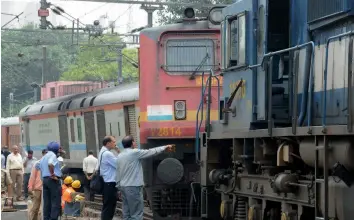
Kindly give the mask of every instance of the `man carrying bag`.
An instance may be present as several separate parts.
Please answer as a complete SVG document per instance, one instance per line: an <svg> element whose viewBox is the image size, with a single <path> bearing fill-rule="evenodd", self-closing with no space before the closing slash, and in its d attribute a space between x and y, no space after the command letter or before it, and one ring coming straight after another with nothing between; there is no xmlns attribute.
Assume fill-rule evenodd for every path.
<svg viewBox="0 0 354 220"><path fill-rule="evenodd" d="M109 150L116 150L119 154L119 150L116 146L116 141L114 137L110 136L106 136L103 140L103 146L100 151L99 156L98 166L95 175L92 177L90 185L91 190L103 195L103 203L101 217L102 220L112 220L114 215L115 210L117 201L116 176L117 162L117 157Z"/></svg>

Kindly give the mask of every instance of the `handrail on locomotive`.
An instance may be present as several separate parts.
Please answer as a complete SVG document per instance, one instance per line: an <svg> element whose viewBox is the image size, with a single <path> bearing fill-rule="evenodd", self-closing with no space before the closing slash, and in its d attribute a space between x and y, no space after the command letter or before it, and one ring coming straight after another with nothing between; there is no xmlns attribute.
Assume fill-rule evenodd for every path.
<svg viewBox="0 0 354 220"><path fill-rule="evenodd" d="M350 37L354 35L354 31L350 31L345 33L336 35L331 37L327 39L326 46L325 62L324 75L324 80L323 84L324 88L324 100L322 108L323 108L323 112L322 123L323 133L326 133L326 121L327 101L327 90L328 70L328 60L329 46L330 42L336 39L339 39L346 36ZM348 113L347 120L347 126L348 132L351 132L352 128L351 122L352 118L352 113L351 109L352 107L351 98L352 92L351 87L352 73L348 72L348 95L347 104L348 104L347 108ZM349 44L349 48L350 46L352 44ZM351 41L353 40L352 38Z"/></svg>
<svg viewBox="0 0 354 220"><path fill-rule="evenodd" d="M204 85L204 71L202 74L201 99L196 115L196 131L195 152L195 157L196 163L199 163L199 149L200 131L203 119L203 114L204 108L203 101L205 96L205 92L207 88L208 90L208 94L207 105L208 103L207 110L207 119L205 123L205 128L209 138L210 136L210 121L211 123L210 116L211 93L212 83L212 78L215 78L217 82L218 96L218 104L220 101L220 81L218 77L221 74L215 74L212 68L211 67L210 72L210 73L206 81L205 86ZM201 110L201 120L199 124L199 113ZM220 105L218 105L218 113L220 110Z"/></svg>
<svg viewBox="0 0 354 220"><path fill-rule="evenodd" d="M285 49L268 53L263 55L262 62L259 64L250 65L245 68L251 69L260 67L264 67L264 62L268 60L275 55L277 55L292 51L299 50L305 47L311 47L311 59L309 77L309 82L307 85L305 80L304 83L304 90L310 90L309 92L310 94L302 99L301 109L301 113L297 122L298 127L301 126L304 120L306 115L306 111L310 112L309 113L307 124L310 133L311 119L312 98L313 90L313 72L314 64L313 66L314 58L314 53L315 45L313 41L309 42ZM198 124L198 119L200 108L201 108L203 112L203 107L202 103L207 87L209 92L208 97L211 92L211 83L208 81L213 77L217 78L218 84L218 91L219 89L219 80L215 74L213 74L213 69L209 69L212 74L210 74L206 82L205 88L203 90L204 83L202 83L202 92L200 105L197 112L197 122ZM268 74L269 78L268 80L270 83L268 84L266 90L271 91L272 74ZM197 150L197 144L199 144L199 133L200 129L197 123L196 146L196 152ZM210 121L206 121L206 128L210 128ZM268 114L268 121L271 122L271 111ZM309 104L306 110L307 98L309 98ZM218 104L220 100L220 92L218 92ZM208 129L207 132L208 138L210 135L210 129ZM210 118L210 111L206 118ZM270 108L267 110L271 110L271 104L269 104ZM293 93L294 97L297 94ZM293 103L296 101L293 99ZM210 108L209 104L207 108ZM270 122L269 125L273 125ZM268 129L272 129L269 126ZM298 74L297 72L293 74ZM235 90L238 88L236 86ZM296 126L294 123L293 126Z"/></svg>

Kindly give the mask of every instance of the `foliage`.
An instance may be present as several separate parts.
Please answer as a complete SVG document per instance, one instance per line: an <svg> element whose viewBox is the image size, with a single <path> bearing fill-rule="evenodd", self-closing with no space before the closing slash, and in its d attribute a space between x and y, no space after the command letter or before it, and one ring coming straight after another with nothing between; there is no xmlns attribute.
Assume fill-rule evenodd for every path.
<svg viewBox="0 0 354 220"><path fill-rule="evenodd" d="M18 102L14 101L12 108L12 112L13 112L12 116L17 116L21 109L22 109L26 106L31 104L33 101L33 99L26 99L28 100L24 100L20 102ZM10 117L10 105L6 105L1 107L1 117Z"/></svg>
<svg viewBox="0 0 354 220"><path fill-rule="evenodd" d="M60 79L69 81L76 80L74 81L99 80L113 81L117 80L118 70L118 50L121 46L116 42L120 42L119 37L115 36L105 36L100 39L96 39L92 44L97 44L97 40L100 44L110 45L108 46L80 46L80 50L76 62L69 66L68 70L62 74ZM123 78L127 78L132 77L136 78L138 72L136 68L134 67L123 57L123 66L122 68ZM130 49L124 48L122 54L134 60L137 60L137 49Z"/></svg>
<svg viewBox="0 0 354 220"><path fill-rule="evenodd" d="M174 23L182 18L183 18L184 11L186 7L182 6L171 5L165 7L164 10L160 10L157 12L158 18L158 23L161 25ZM230 0L189 0L188 3L194 3L213 4L230 4L234 1ZM195 9L196 17L207 17L210 8L205 8L203 9ZM185 3L185 1L183 0L168 0L168 2L181 3Z"/></svg>
<svg viewBox="0 0 354 220"><path fill-rule="evenodd" d="M23 27L22 30L1 30L2 40L1 49L2 54L1 59L1 91L2 117L7 117L9 106L9 93L13 92L16 105L14 107L14 113L17 114L16 108L20 109L26 105L28 100L32 101L33 94L31 84L36 83L41 85L42 77L43 55L42 44L47 45L47 50L46 70L44 76L44 82L58 80L61 73L65 70L75 57L75 52L71 45L71 39L66 31L57 32L49 31L39 33L34 25L30 24Z"/></svg>
<svg viewBox="0 0 354 220"><path fill-rule="evenodd" d="M33 101L33 89L30 84L41 84L42 80L43 52L42 45L46 45L46 51L47 55L46 64L46 69L44 73L44 82L63 80L102 80L100 79L116 81L118 68L117 65L117 49L108 50L110 48L99 46L105 44L116 44L120 42L119 36L105 36L100 39L96 38L90 40L90 45L78 47L75 43L85 44L88 45L88 38L81 34L73 37L71 31L61 30L40 30L34 25L30 24L23 27L22 30L1 30L1 64L1 109L2 117L9 117L9 93L14 92L14 100L13 112L16 115L20 109ZM133 76L136 80L137 73L137 69L123 59L123 77ZM124 49L123 54L137 61L137 52L133 49ZM106 59L111 59L116 61L108 62L99 62Z"/></svg>

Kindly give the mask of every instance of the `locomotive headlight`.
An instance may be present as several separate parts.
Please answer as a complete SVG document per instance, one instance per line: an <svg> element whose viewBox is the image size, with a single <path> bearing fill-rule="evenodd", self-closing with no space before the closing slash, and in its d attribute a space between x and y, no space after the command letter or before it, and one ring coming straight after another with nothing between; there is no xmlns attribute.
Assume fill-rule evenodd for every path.
<svg viewBox="0 0 354 220"><path fill-rule="evenodd" d="M216 25L220 24L223 19L222 15L222 11L223 7L215 7L211 9L209 13L209 20L212 24Z"/></svg>
<svg viewBox="0 0 354 220"><path fill-rule="evenodd" d="M189 19L191 19L195 17L195 12L193 8L186 8L184 12L184 16Z"/></svg>
<svg viewBox="0 0 354 220"><path fill-rule="evenodd" d="M175 101L174 106L174 115L176 120L182 120L186 119L186 102L184 101Z"/></svg>

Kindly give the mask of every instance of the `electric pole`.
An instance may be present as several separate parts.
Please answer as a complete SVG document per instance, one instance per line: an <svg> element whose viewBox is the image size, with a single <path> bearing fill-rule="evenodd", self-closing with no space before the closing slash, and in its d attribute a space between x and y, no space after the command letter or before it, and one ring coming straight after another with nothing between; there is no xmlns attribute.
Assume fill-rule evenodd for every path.
<svg viewBox="0 0 354 220"><path fill-rule="evenodd" d="M152 27L153 25L153 12L156 10L161 10L164 8L161 6L154 6L146 4L142 4L140 8L146 11L148 15L148 27Z"/></svg>
<svg viewBox="0 0 354 220"><path fill-rule="evenodd" d="M46 61L47 59L46 46L44 46L42 47L43 59L42 70L41 85L42 87L44 84L44 77L46 73Z"/></svg>
<svg viewBox="0 0 354 220"><path fill-rule="evenodd" d="M118 59L117 57L118 65L118 79L117 77L118 84L121 84L123 82L122 71L122 48L118 48Z"/></svg>
<svg viewBox="0 0 354 220"><path fill-rule="evenodd" d="M48 11L49 5L46 0L42 0L40 2L41 4L40 9L38 11L38 16L41 17L40 22L40 28L43 29L47 29L48 23L46 18L49 16L49 9Z"/></svg>
<svg viewBox="0 0 354 220"><path fill-rule="evenodd" d="M12 91L9 95L10 107L9 112L10 116L13 116L13 108L14 96Z"/></svg>

